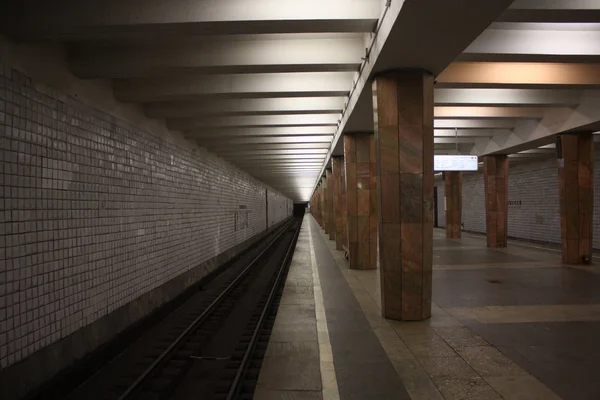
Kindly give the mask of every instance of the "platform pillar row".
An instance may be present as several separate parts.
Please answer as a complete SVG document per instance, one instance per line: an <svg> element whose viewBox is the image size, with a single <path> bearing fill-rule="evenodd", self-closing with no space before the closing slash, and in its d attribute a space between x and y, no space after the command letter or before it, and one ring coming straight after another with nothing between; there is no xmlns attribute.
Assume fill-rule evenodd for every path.
<svg viewBox="0 0 600 400"><path fill-rule="evenodd" d="M382 312L384 317L399 320L422 320L431 317L432 254L433 230L433 189L434 185L433 166L433 76L426 72L417 70L396 70L377 75L373 83L375 135L376 144L379 212L379 246L381 278Z"/></svg>
<svg viewBox="0 0 600 400"><path fill-rule="evenodd" d="M321 210L321 214L320 212L321 218L320 225L323 230L326 230L326 225L325 223L327 218L326 197L326 185L327 187L326 177L324 176L321 180L321 192L320 196Z"/></svg>
<svg viewBox="0 0 600 400"><path fill-rule="evenodd" d="M345 246L347 249L347 243L345 239L346 213L346 190L344 160L344 158L340 156L332 157L332 164L333 186L334 198L333 209L335 228L335 234L336 250L342 250Z"/></svg>
<svg viewBox="0 0 600 400"><path fill-rule="evenodd" d="M322 227L323 225L323 188L321 183L319 184L318 201L318 221L320 226Z"/></svg>
<svg viewBox="0 0 600 400"><path fill-rule="evenodd" d="M347 218L349 263L351 269L377 269L377 212L375 148L374 135L370 133L353 133L344 135L344 150L346 185Z"/></svg>
<svg viewBox="0 0 600 400"><path fill-rule="evenodd" d="M319 219L319 200L320 182L315 189L310 201L310 211L314 219L320 224Z"/></svg>
<svg viewBox="0 0 600 400"><path fill-rule="evenodd" d="M331 169L326 169L327 189L327 215L328 215L326 223L327 228L326 231L330 240L335 240L335 234L336 230L335 226L334 203L334 181L333 174Z"/></svg>
<svg viewBox="0 0 600 400"><path fill-rule="evenodd" d="M507 155L490 155L483 157L484 169L485 206L486 218L487 247L494 248L507 247L508 204L508 177L509 161Z"/></svg>
<svg viewBox="0 0 600 400"><path fill-rule="evenodd" d="M310 195L310 200L308 203L310 206L310 212L315 220L317 220L317 208L315 203L317 202L317 192L319 191L319 187L318 184L313 193L311 197Z"/></svg>
<svg viewBox="0 0 600 400"><path fill-rule="evenodd" d="M311 212L313 216L319 225L320 225L320 219L319 215L320 211L320 201L319 197L320 189L320 183L319 183L313 195L313 200L311 204Z"/></svg>
<svg viewBox="0 0 600 400"><path fill-rule="evenodd" d="M561 223L562 260L565 264L586 264L590 262L592 255L593 190L593 178L594 142L592 133L580 133L576 134L566 134L559 137L562 156L559 160L559 188Z"/></svg>
<svg viewBox="0 0 600 400"><path fill-rule="evenodd" d="M445 190L445 196L446 200L445 204L446 230L446 238L460 238L461 236L462 199L462 172L456 171L444 172Z"/></svg>

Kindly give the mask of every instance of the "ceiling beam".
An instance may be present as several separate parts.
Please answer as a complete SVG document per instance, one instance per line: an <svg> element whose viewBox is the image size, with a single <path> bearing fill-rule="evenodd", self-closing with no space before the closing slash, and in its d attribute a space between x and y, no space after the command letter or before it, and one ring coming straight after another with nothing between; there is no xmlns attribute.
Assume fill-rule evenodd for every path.
<svg viewBox="0 0 600 400"><path fill-rule="evenodd" d="M292 180L296 183L302 185L306 184L308 186L314 183L312 180L316 174L312 171L297 171L289 173L266 174L266 175L259 172L253 172L261 176L266 176L270 177L270 183L286 184L291 182L289 181Z"/></svg>
<svg viewBox="0 0 600 400"><path fill-rule="evenodd" d="M258 177L267 181L271 184L275 183L280 183L282 182L272 181L279 177L278 181L285 180L294 180L302 182L305 184L319 176L320 169L293 170L271 173L267 174L263 173L260 169L249 167L242 167L243 170L250 173L256 177Z"/></svg>
<svg viewBox="0 0 600 400"><path fill-rule="evenodd" d="M313 143L243 143L235 144L214 142L205 144L199 140L199 145L217 151L230 151L235 149L252 150L252 151L260 149L298 149L329 148L329 142Z"/></svg>
<svg viewBox="0 0 600 400"><path fill-rule="evenodd" d="M575 63L533 63L517 62L513 63L507 62L453 62L436 79L437 87L501 87L524 88L543 88L544 86L588 88L593 87L600 87L600 64L592 63L579 64Z"/></svg>
<svg viewBox="0 0 600 400"><path fill-rule="evenodd" d="M581 103L575 109L559 109L553 113L547 113L540 121L530 120L524 120L519 122L509 135L495 135L490 139L476 139L474 153L479 155L494 154L509 154L553 143L556 134L582 131L592 132L600 130L600 93L596 91L587 91L583 94Z"/></svg>
<svg viewBox="0 0 600 400"><path fill-rule="evenodd" d="M508 156L511 160L520 159L524 159L528 160L535 159L547 159L552 158L556 156L556 154L542 153L515 153L513 154L509 154Z"/></svg>
<svg viewBox="0 0 600 400"><path fill-rule="evenodd" d="M289 166L270 166L268 172L263 168L257 167L256 166L254 170L253 167L249 167L246 169L254 171L258 174L262 176L283 175L289 176L298 175L317 175L320 170L320 166L309 167L305 166L295 166L291 165Z"/></svg>
<svg viewBox="0 0 600 400"><path fill-rule="evenodd" d="M456 138L444 137L434 137L434 144L445 144L466 143L475 143L475 138L469 137L460 137Z"/></svg>
<svg viewBox="0 0 600 400"><path fill-rule="evenodd" d="M267 181L270 185L278 188L279 189L286 188L293 189L297 189L310 188L314 183L314 179L318 176L317 173L310 172L308 173L301 173L289 175L262 175L254 171L247 171L256 177L258 177L262 180Z"/></svg>
<svg viewBox="0 0 600 400"><path fill-rule="evenodd" d="M101 2L74 0L63 0L59 2L51 2L44 0L33 0L27 1L14 0L5 2L17 8L17 18L4 18L3 23L7 31L24 38L81 41L85 40L134 38L144 35L152 35L156 37L207 34L239 34L313 32L368 32L373 31L381 11L382 2L369 0L353 0L350 8L346 0L302 0L254 0L250 8L246 0L172 0L167 3L161 0L106 0Z"/></svg>
<svg viewBox="0 0 600 400"><path fill-rule="evenodd" d="M311 145L312 143L315 148L319 148L322 143L330 143L332 137L328 135L326 136L280 136L258 137L223 138L212 140L202 140L203 145L208 145L212 144L225 146L234 145L261 144L289 144L294 143Z"/></svg>
<svg viewBox="0 0 600 400"><path fill-rule="evenodd" d="M263 149L247 150L229 150L231 151L223 150L218 153L222 156L228 155L237 156L265 155L291 154L298 155L308 155L323 154L323 155L327 153L327 149L321 148L314 148L310 149L285 149L267 150Z"/></svg>
<svg viewBox="0 0 600 400"><path fill-rule="evenodd" d="M357 71L365 51L362 36L352 37L304 39L295 35L279 35L269 40L259 40L254 36L230 37L208 37L193 41L182 41L163 45L151 43L119 45L111 44L90 44L70 46L70 65L76 75L85 78L121 78L148 77L174 73L184 73L195 72L213 74L251 73L349 71ZM333 47L337 51L330 51Z"/></svg>
<svg viewBox="0 0 600 400"><path fill-rule="evenodd" d="M501 107L542 106L546 107L553 106L563 107L568 106L574 106L578 104L581 98L582 90L558 89L517 89L497 88L493 89L483 88L436 88L434 91L434 100L436 106L492 106Z"/></svg>
<svg viewBox="0 0 600 400"><path fill-rule="evenodd" d="M269 160L257 161L237 160L229 160L230 162L240 166L251 168L256 168L262 171L266 169L277 168L304 168L309 169L316 168L320 168L322 164L322 160L317 161L313 161L304 163L287 160Z"/></svg>
<svg viewBox="0 0 600 400"><path fill-rule="evenodd" d="M316 168L320 169L321 165L305 164L277 163L267 163L265 164L261 163L239 162L233 161L229 161L243 169L256 170L260 172L264 172L266 168L270 169L283 168L281 169L287 168L306 169L311 170Z"/></svg>
<svg viewBox="0 0 600 400"><path fill-rule="evenodd" d="M116 80L114 85L116 98L125 102L149 102L179 100L195 100L208 97L217 98L256 98L279 97L309 97L322 96L326 97L347 96L349 92L354 74L350 72L309 72L305 73L282 73L205 75L191 74L157 78L120 79Z"/></svg>
<svg viewBox="0 0 600 400"><path fill-rule="evenodd" d="M208 115L258 115L299 114L314 114L327 113L336 114L341 113L347 98L342 97L291 97L273 99L269 98L257 99L206 99L202 101L189 102L185 101L149 103L145 105L145 111L148 116L156 118L177 118L198 117Z"/></svg>
<svg viewBox="0 0 600 400"><path fill-rule="evenodd" d="M321 154L289 155L291 154L259 154L239 155L228 153L221 155L221 153L217 152L218 155L226 159L245 160L249 161L254 160L290 160L300 162L321 162L325 157Z"/></svg>
<svg viewBox="0 0 600 400"><path fill-rule="evenodd" d="M295 127L300 126L336 126L341 115L333 114L312 114L308 115L288 114L286 115L270 115L248 116L220 116L197 118L179 118L167 120L167 124L170 129L184 131L188 131L204 127L208 129L215 127L248 127L257 126L261 127L274 126L291 126Z"/></svg>
<svg viewBox="0 0 600 400"><path fill-rule="evenodd" d="M327 126L305 126L301 127L255 127L233 128L208 128L204 127L184 132L187 139L210 139L226 137L254 136L255 137L280 136L299 136L304 135L308 136L315 135L332 135L335 131L335 127Z"/></svg>
<svg viewBox="0 0 600 400"><path fill-rule="evenodd" d="M484 106L480 107L470 106L436 106L434 109L434 117L437 119L459 119L466 118L470 119L491 118L531 119L541 119L544 115L546 109L539 107L494 107Z"/></svg>
<svg viewBox="0 0 600 400"><path fill-rule="evenodd" d="M237 161L233 160L232 163L249 167L254 167L260 169L264 171L266 167L267 168L283 168L287 167L302 168L308 168L308 169L317 167L320 168L322 161L318 162L316 161L304 163L300 162L282 161L267 161L261 162Z"/></svg>
<svg viewBox="0 0 600 400"><path fill-rule="evenodd" d="M291 159L286 160L284 159L280 160L276 159L260 159L254 160L232 159L229 161L238 165L251 166L264 169L264 168L268 168L282 166L280 167L290 166L305 167L309 168L322 165L323 160L321 159L289 160Z"/></svg>
<svg viewBox="0 0 600 400"><path fill-rule="evenodd" d="M503 134L507 135L511 133L511 129L506 129L502 130L498 129L456 129L458 130L450 129L434 129L434 137L456 137L454 136L463 137L491 137L498 134Z"/></svg>
<svg viewBox="0 0 600 400"><path fill-rule="evenodd" d="M278 188L278 190L282 191L286 189L296 189L296 188L301 190L304 189L308 189L312 188L312 184L308 184L308 183L300 185L294 182L290 183L289 182L289 180L285 180L282 182L288 182L288 183L280 183L278 184L277 182L271 183L271 181L268 182L273 186ZM310 180L314 183L314 177Z"/></svg>
<svg viewBox="0 0 600 400"><path fill-rule="evenodd" d="M495 61L528 62L596 62L600 60L600 24L559 24L537 23L494 23L465 49L459 59L461 61Z"/></svg>
<svg viewBox="0 0 600 400"><path fill-rule="evenodd" d="M595 22L600 21L600 1L596 0L570 0L566 1L546 0L517 0L500 16L499 21L514 22L543 22L572 23Z"/></svg>
<svg viewBox="0 0 600 400"><path fill-rule="evenodd" d="M463 129L512 129L516 127L517 123L517 119L502 119L481 118L477 119L434 119L434 129L456 129L454 128Z"/></svg>
<svg viewBox="0 0 600 400"><path fill-rule="evenodd" d="M526 150L521 151L516 154L544 154L548 155L549 154L556 155L556 149L553 145L553 147L543 148L537 148Z"/></svg>

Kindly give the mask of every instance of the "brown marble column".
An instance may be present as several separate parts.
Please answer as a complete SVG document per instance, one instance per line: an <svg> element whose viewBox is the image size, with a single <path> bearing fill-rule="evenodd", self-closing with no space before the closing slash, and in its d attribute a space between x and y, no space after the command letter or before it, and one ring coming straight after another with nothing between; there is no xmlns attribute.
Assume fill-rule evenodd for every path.
<svg viewBox="0 0 600 400"><path fill-rule="evenodd" d="M342 248L347 251L348 249L348 222L347 217L348 213L347 208L347 196L346 175L345 158L341 167L341 176L342 198L342 211L341 209L342 214L341 218L342 224Z"/></svg>
<svg viewBox="0 0 600 400"><path fill-rule="evenodd" d="M446 238L460 238L461 236L462 195L462 173L457 171L451 171L447 172L444 172L446 205L445 215L446 219Z"/></svg>
<svg viewBox="0 0 600 400"><path fill-rule="evenodd" d="M507 155L491 155L483 157L484 167L485 202L486 216L487 246L492 248L507 247L508 202L508 173L509 161Z"/></svg>
<svg viewBox="0 0 600 400"><path fill-rule="evenodd" d="M336 250L342 250L344 245L344 229L346 209L345 198L344 160L344 158L339 156L332 157L333 191L334 195L333 212L334 216L335 234Z"/></svg>
<svg viewBox="0 0 600 400"><path fill-rule="evenodd" d="M321 206L320 204L321 210L320 214L321 218L320 225L323 230L326 230L326 225L325 223L327 218L326 197L326 188L327 184L326 179L324 176L321 181L321 192L320 196L321 200Z"/></svg>
<svg viewBox="0 0 600 400"><path fill-rule="evenodd" d="M311 209L310 207L311 214L312 214L314 219L320 224L319 219L319 197L320 185L317 185L310 202Z"/></svg>
<svg viewBox="0 0 600 400"><path fill-rule="evenodd" d="M326 193L327 201L327 209L326 232L328 235L330 240L335 240L335 216L333 212L334 208L334 187L332 170L328 169L326 172L327 186Z"/></svg>
<svg viewBox="0 0 600 400"><path fill-rule="evenodd" d="M399 320L422 320L431 317L433 214L433 77L424 71L407 70L403 71L392 71L376 76L373 83L375 135L377 146L377 167L379 210L379 246L381 278L382 312L384 317Z"/></svg>
<svg viewBox="0 0 600 400"><path fill-rule="evenodd" d="M321 227L322 225L322 212L323 214L322 205L322 186L323 185L319 184L318 193L317 203L318 217L318 222Z"/></svg>
<svg viewBox="0 0 600 400"><path fill-rule="evenodd" d="M590 262L592 255L593 187L593 171L594 149L593 135L589 133L561 135L562 159L559 159L559 189L561 221L562 255L563 264L586 264Z"/></svg>
<svg viewBox="0 0 600 400"><path fill-rule="evenodd" d="M318 221L319 225L322 225L322 189L321 185L319 185L318 194L317 204L318 214Z"/></svg>
<svg viewBox="0 0 600 400"><path fill-rule="evenodd" d="M375 150L374 135L361 133L359 134L345 134L344 139L344 155L346 172L346 189L348 240L349 263L351 269L375 269L377 265L377 214Z"/></svg>

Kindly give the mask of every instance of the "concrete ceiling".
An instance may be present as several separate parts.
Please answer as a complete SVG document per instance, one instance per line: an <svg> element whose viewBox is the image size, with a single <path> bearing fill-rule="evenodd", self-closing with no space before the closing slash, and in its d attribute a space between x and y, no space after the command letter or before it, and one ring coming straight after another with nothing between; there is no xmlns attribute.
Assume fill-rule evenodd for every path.
<svg viewBox="0 0 600 400"><path fill-rule="evenodd" d="M552 153L552 149L518 153L552 143L557 133L595 127L600 119L600 0L575 0L560 2L549 0L466 0L459 2L439 0L253 0L250 8L246 0L110 0L102 1L64 0L59 3L42 0L13 0L0 4L1 25L12 37L27 41L53 41L67 44L70 70L81 79L112 79L115 97L122 102L139 103L150 118L165 119L169 128L176 130L299 202L308 200L331 155L343 153L341 136L346 132L373 132L371 79L377 72L395 68L422 68L436 75L435 100L435 150L437 154L462 154L519 153L518 160Z"/></svg>
<svg viewBox="0 0 600 400"><path fill-rule="evenodd" d="M498 153L509 154L514 162L526 161L540 157L555 156L555 151L547 147L537 152L539 146L552 146L557 133L600 130L600 0L586 0L555 1L551 0L516 0L477 36L440 71L431 70L436 75L434 125L436 154L465 153L479 155ZM369 111L372 106L371 96L364 96L363 112L352 115L348 124L344 128L344 132L373 130ZM340 142L334 142L333 154L340 154L344 151ZM442 148L441 138L447 144L453 137L458 146Z"/></svg>

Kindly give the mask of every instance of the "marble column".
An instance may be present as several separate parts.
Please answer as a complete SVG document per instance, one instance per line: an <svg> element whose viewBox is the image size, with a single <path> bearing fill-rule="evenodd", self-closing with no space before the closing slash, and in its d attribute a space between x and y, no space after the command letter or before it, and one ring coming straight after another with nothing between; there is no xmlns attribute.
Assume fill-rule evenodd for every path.
<svg viewBox="0 0 600 400"><path fill-rule="evenodd" d="M457 171L451 171L447 172L444 172L446 205L445 215L446 219L446 238L460 238L461 236L462 195L462 173Z"/></svg>
<svg viewBox="0 0 600 400"><path fill-rule="evenodd" d="M375 77L373 84L375 135L376 142L379 213L379 243L382 307L383 317L399 320L422 320L431 317L432 252L433 232L433 129L433 76L423 71L415 70L397 70L384 73Z"/></svg>
<svg viewBox="0 0 600 400"><path fill-rule="evenodd" d="M342 250L346 245L344 241L344 230L346 211L345 194L346 190L345 186L344 165L344 157L337 156L332 158L332 164L333 186L334 198L333 209L335 228L335 234L336 250Z"/></svg>
<svg viewBox="0 0 600 400"><path fill-rule="evenodd" d="M320 214L321 218L320 225L323 230L326 230L326 226L325 222L327 218L326 197L326 185L327 187L326 177L321 178L321 192L320 196L321 200L321 206L320 204L321 210Z"/></svg>
<svg viewBox="0 0 600 400"><path fill-rule="evenodd" d="M319 219L319 197L320 185L317 185L310 202L311 209L310 209L314 219L320 224Z"/></svg>
<svg viewBox="0 0 600 400"><path fill-rule="evenodd" d="M492 155L483 157L484 169L485 202L486 218L487 246L492 248L507 247L508 206L508 173L509 161L507 155Z"/></svg>
<svg viewBox="0 0 600 400"><path fill-rule="evenodd" d="M559 161L559 189L561 220L562 262L566 264L586 264L590 262L592 257L593 205L593 176L594 142L592 133L562 134L559 139L561 141L562 157Z"/></svg>
<svg viewBox="0 0 600 400"><path fill-rule="evenodd" d="M317 201L318 215L318 222L321 227L322 225L322 212L323 214L322 205L322 187L323 186L319 185L318 197Z"/></svg>
<svg viewBox="0 0 600 400"><path fill-rule="evenodd" d="M334 187L332 170L328 168L326 172L327 186L327 195L326 193L327 201L327 208L326 233L328 234L329 240L335 240L335 216L333 211L334 209Z"/></svg>
<svg viewBox="0 0 600 400"><path fill-rule="evenodd" d="M344 139L344 157L345 161L348 240L349 265L351 269L377 269L377 214L375 148L374 138L373 134L358 133L356 134L345 134Z"/></svg>

